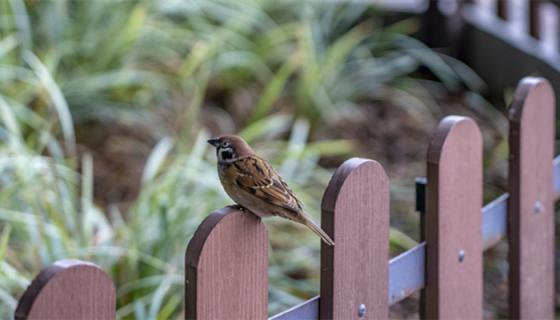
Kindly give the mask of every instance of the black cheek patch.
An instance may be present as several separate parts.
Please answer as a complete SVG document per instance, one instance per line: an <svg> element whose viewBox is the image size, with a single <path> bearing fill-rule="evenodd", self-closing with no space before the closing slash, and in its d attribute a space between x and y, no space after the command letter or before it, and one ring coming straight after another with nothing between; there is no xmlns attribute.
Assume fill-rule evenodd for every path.
<svg viewBox="0 0 560 320"><path fill-rule="evenodd" d="M228 150L222 150L224 151L220 151L221 159L224 160L231 160L233 157L233 152L232 152Z"/></svg>

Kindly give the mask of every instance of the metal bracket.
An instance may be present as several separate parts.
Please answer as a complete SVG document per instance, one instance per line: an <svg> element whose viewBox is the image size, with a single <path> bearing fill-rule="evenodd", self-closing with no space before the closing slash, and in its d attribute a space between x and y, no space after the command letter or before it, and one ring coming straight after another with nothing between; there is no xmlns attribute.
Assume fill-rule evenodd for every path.
<svg viewBox="0 0 560 320"><path fill-rule="evenodd" d="M416 199L416 203L415 210L420 213L424 213L425 212L426 204L426 192L427 178L425 177L417 177L415 180Z"/></svg>

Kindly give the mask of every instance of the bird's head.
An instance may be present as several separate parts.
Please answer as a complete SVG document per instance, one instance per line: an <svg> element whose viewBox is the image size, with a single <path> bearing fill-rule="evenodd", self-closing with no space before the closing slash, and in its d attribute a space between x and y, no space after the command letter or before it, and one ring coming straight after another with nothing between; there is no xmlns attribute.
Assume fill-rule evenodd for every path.
<svg viewBox="0 0 560 320"><path fill-rule="evenodd" d="M213 138L208 140L208 143L215 147L216 147L217 158L219 163L230 163L235 160L241 157L254 154L253 150L241 137L233 135L225 135L219 137Z"/></svg>

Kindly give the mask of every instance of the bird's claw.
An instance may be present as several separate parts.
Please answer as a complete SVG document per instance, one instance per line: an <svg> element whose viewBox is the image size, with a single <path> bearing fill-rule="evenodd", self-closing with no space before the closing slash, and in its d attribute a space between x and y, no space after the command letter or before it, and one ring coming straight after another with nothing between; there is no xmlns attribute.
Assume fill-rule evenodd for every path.
<svg viewBox="0 0 560 320"><path fill-rule="evenodd" d="M231 209L244 212L248 212L248 210L244 207L238 204L234 204L236 205L229 205L228 208L232 208Z"/></svg>

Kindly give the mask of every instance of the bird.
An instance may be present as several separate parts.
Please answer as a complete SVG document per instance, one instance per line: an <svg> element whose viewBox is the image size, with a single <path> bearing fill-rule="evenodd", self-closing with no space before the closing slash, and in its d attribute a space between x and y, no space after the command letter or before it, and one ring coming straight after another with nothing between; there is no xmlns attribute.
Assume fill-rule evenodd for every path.
<svg viewBox="0 0 560 320"><path fill-rule="evenodd" d="M209 139L208 143L216 148L217 163L219 179L225 191L236 204L260 218L272 216L277 216L303 224L320 237L327 245L334 246L334 242L329 235L318 226L303 209L302 204L288 185L266 159L257 155L247 142L241 137L234 135L224 135Z"/></svg>

